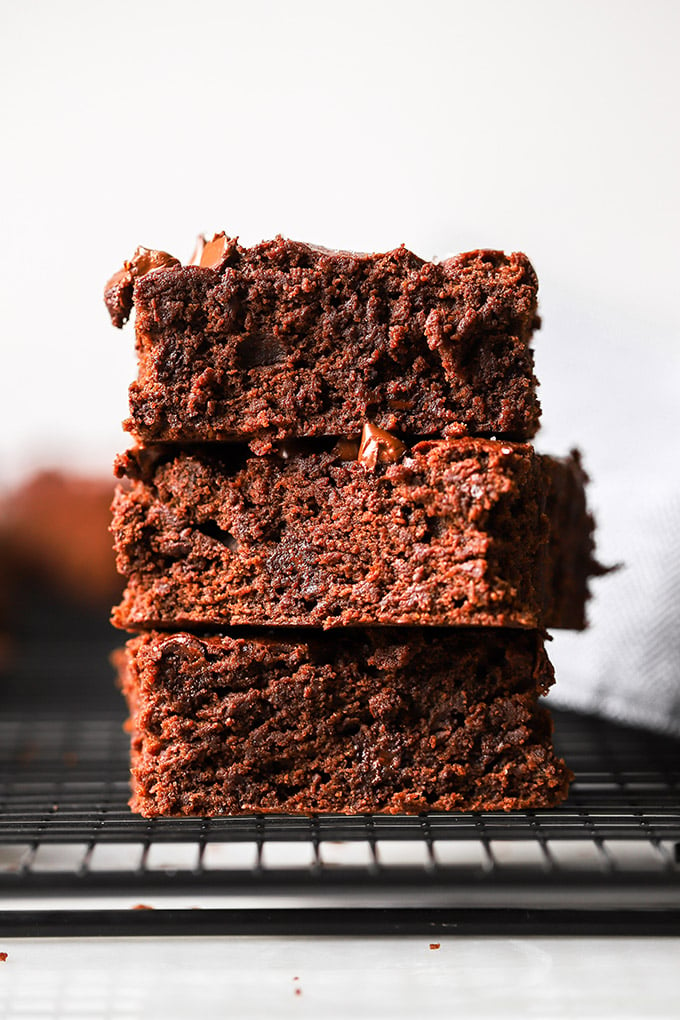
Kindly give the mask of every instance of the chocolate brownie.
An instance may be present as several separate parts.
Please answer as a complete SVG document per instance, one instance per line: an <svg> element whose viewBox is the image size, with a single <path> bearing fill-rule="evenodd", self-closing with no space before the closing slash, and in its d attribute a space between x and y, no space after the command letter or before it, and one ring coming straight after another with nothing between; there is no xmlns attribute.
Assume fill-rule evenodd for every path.
<svg viewBox="0 0 680 1020"><path fill-rule="evenodd" d="M117 472L133 480L129 490L116 495L112 525L119 569L129 582L122 603L114 612L114 623L127 629L262 625L342 627L350 625L482 625L532 627L582 623L590 562L592 523L583 506L569 531L548 546L549 520L545 514L551 476L571 472L575 465L537 456L530 445L471 438L420 442L409 448L390 434L369 427L359 452L351 443L285 444L274 454L253 457L244 446L161 447L130 452L117 460Z"/></svg>
<svg viewBox="0 0 680 1020"><path fill-rule="evenodd" d="M192 265L184 266L168 254L141 248L107 284L105 299L114 324L121 327L135 306L139 374L130 389L130 416L125 427L142 442L249 439L265 446L271 438L358 434L367 416L380 427L418 436L437 435L446 430L528 439L536 433L540 411L529 343L536 324L537 278L526 255L477 250L436 263L423 261L405 248L377 255L332 251L279 238L246 249L222 233L201 247Z"/></svg>
<svg viewBox="0 0 680 1020"><path fill-rule="evenodd" d="M221 636L149 633L130 641L118 657L121 685L129 703L132 744L132 809L145 815L210 815L246 812L340 813L526 809L555 806L566 796L571 774L552 749L550 716L536 701L554 679L539 633L519 630L380 628L376 630L297 631Z"/></svg>

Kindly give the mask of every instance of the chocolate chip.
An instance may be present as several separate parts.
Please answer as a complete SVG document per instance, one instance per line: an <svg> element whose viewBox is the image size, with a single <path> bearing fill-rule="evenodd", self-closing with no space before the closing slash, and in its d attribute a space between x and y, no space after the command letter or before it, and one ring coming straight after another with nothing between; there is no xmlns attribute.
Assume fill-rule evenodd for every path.
<svg viewBox="0 0 680 1020"><path fill-rule="evenodd" d="M406 448L402 442L390 433L374 425L366 423L363 428L360 446L357 459L369 470L373 470L378 462L383 463L394 463L400 459Z"/></svg>
<svg viewBox="0 0 680 1020"><path fill-rule="evenodd" d="M148 249L140 246L137 249L130 263L134 277L137 278L145 275L155 270L163 268L178 267L181 265L180 261L168 253L163 251Z"/></svg>
<svg viewBox="0 0 680 1020"><path fill-rule="evenodd" d="M341 461L353 461L357 459L359 451L359 441L345 438L338 440L333 450L333 454L338 457Z"/></svg>
<svg viewBox="0 0 680 1020"><path fill-rule="evenodd" d="M189 264L199 266L203 268L220 269L233 247L233 243L226 237L225 232L215 234L211 241L207 241L203 235L199 235L194 252Z"/></svg>
<svg viewBox="0 0 680 1020"><path fill-rule="evenodd" d="M386 402L389 408L395 410L412 410L414 406L414 401L406 399L390 399Z"/></svg>
<svg viewBox="0 0 680 1020"><path fill-rule="evenodd" d="M113 275L106 285L104 293L104 299L113 324L116 328L121 328L128 319L132 308L133 279L129 271L124 267Z"/></svg>
<svg viewBox="0 0 680 1020"><path fill-rule="evenodd" d="M139 246L129 261L125 262L122 268L115 273L106 284L104 295L105 302L114 326L121 328L129 317L132 309L134 280L144 276L155 270L180 266L180 262L168 253Z"/></svg>

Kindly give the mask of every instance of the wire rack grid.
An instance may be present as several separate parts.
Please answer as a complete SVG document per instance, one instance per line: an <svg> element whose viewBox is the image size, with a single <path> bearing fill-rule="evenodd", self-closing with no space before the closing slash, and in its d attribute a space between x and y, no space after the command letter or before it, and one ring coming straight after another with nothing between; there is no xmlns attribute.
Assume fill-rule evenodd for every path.
<svg viewBox="0 0 680 1020"><path fill-rule="evenodd" d="M15 708L0 723L0 931L15 934L250 932L400 932L407 931L680 933L680 742L572 713L556 712L556 743L577 776L567 803L554 810L393 816L254 816L205 819L141 819L128 811L128 748L119 711L34 713Z"/></svg>

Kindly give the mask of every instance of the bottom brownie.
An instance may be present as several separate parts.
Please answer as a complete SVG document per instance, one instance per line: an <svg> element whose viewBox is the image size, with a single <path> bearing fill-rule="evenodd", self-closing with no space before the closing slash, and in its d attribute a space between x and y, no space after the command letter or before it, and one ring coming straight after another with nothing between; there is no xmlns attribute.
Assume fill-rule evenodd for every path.
<svg viewBox="0 0 680 1020"><path fill-rule="evenodd" d="M118 656L120 683L129 703L132 741L132 809L144 815L212 815L250 812L339 813L408 812L552 807L566 796L571 774L552 748L550 714L536 702L554 680L541 635L531 631L492 629L387 628L329 633L296 631L220 636L148 633L131 640Z"/></svg>

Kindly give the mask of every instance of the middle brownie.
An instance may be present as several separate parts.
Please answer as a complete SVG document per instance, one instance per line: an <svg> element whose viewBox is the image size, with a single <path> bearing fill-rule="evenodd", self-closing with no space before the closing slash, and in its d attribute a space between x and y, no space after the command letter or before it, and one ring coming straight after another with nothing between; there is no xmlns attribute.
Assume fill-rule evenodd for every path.
<svg viewBox="0 0 680 1020"><path fill-rule="evenodd" d="M577 460L560 461L538 456L529 445L468 438L420 442L409 450L387 433L376 433L376 443L364 445L359 456L349 443L318 449L286 447L267 456L253 456L244 448L217 445L192 448L160 447L129 452L117 461L117 474L130 477L132 485L116 494L112 527L119 570L129 581L122 604L114 610L114 623L128 629L261 625L338 627L353 625L408 624L413 625L582 626L591 560L591 521L585 509L582 474ZM569 491L571 525L549 544L550 518L560 519L560 493ZM567 474L571 485L554 484Z"/></svg>

